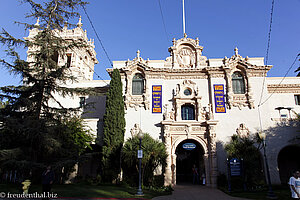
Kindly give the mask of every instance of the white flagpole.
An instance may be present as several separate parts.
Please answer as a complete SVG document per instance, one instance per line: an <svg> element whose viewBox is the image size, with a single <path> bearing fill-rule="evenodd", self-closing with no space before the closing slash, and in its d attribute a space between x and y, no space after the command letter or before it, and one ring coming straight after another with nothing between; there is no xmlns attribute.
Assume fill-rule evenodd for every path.
<svg viewBox="0 0 300 200"><path fill-rule="evenodd" d="M183 16L183 33L185 34L186 33L185 30L185 11L184 4L184 0L182 0Z"/></svg>

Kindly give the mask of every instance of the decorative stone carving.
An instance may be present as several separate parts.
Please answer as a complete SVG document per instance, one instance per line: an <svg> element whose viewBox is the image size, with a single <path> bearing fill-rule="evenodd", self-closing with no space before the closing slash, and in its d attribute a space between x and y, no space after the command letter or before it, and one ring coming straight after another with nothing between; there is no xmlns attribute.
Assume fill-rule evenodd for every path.
<svg viewBox="0 0 300 200"><path fill-rule="evenodd" d="M190 124L188 124L185 126L185 130L187 138L188 140L190 138L192 130L192 128Z"/></svg>
<svg viewBox="0 0 300 200"><path fill-rule="evenodd" d="M267 87L269 93L300 93L300 84L268 84Z"/></svg>
<svg viewBox="0 0 300 200"><path fill-rule="evenodd" d="M139 124L134 124L134 127L130 130L131 134L132 138L133 137L137 136L140 130L140 128Z"/></svg>
<svg viewBox="0 0 300 200"><path fill-rule="evenodd" d="M194 39L188 38L185 34L185 37L178 40L177 41L174 37L173 42L173 46L169 48L169 51L172 58L172 67L175 68L200 68L200 66L207 66L207 62L206 64L207 59L204 55L203 57L202 54L203 47L199 45L199 40L197 37L194 41Z"/></svg>
<svg viewBox="0 0 300 200"><path fill-rule="evenodd" d="M187 47L183 47L179 52L177 55L177 61L180 67L185 68L190 68L195 66L195 54L191 48Z"/></svg>
<svg viewBox="0 0 300 200"><path fill-rule="evenodd" d="M241 123L237 129L236 128L236 133L241 137L248 137L250 133L249 129L246 127L244 123Z"/></svg>
<svg viewBox="0 0 300 200"><path fill-rule="evenodd" d="M171 108L172 109L168 108L168 104L165 104L164 107L164 112L163 117L164 115L164 120L169 120L174 121L175 119L175 111L173 107Z"/></svg>
<svg viewBox="0 0 300 200"><path fill-rule="evenodd" d="M251 109L255 108L254 107L254 100L253 95L252 88L249 81L249 71L253 71L256 67L253 65L248 63L248 57L244 58L243 57L239 55L237 47L234 50L234 55L230 58L225 57L223 61L224 65L222 67L225 72L225 76L227 85L226 90L227 88L227 108L230 109L233 107L237 107L242 110L242 107L248 107ZM241 73L243 77L245 85L245 94L234 94L232 88L232 74L237 71Z"/></svg>

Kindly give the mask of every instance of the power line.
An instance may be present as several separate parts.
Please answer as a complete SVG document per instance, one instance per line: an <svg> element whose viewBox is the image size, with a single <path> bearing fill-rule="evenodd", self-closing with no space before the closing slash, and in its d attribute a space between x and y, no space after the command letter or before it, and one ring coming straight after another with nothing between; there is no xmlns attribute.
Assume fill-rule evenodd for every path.
<svg viewBox="0 0 300 200"><path fill-rule="evenodd" d="M266 60L265 69L268 65L268 62L270 46L271 35L272 27L273 18L274 6L274 1L276 0L272 0L271 12L270 17L270 23L269 27L268 38L266 54ZM259 102L258 107L261 105L261 101L262 101L263 94L265 83L266 78L265 71L264 71L263 75L264 77L262 87L260 98Z"/></svg>
<svg viewBox="0 0 300 200"><path fill-rule="evenodd" d="M160 11L161 15L164 28L164 29L168 43L170 41L169 38L166 28L165 22L163 14L161 5L160 0L158 0Z"/></svg>
<svg viewBox="0 0 300 200"><path fill-rule="evenodd" d="M97 77L101 79L104 83L109 85L110 84L105 81L107 80L104 80L101 76L97 74L95 70L90 67L88 63L86 63L83 59L83 61L86 65L87 66L88 66L90 70L92 70Z"/></svg>
<svg viewBox="0 0 300 200"><path fill-rule="evenodd" d="M105 48L104 47L104 46L94 26L84 6L82 4L82 7L91 25L93 30L96 35L97 38L100 43L102 48L106 55L106 56L110 63L113 68L113 64Z"/></svg>
<svg viewBox="0 0 300 200"><path fill-rule="evenodd" d="M300 52L296 57L292 64L287 71L284 76L279 83L278 86L280 86L284 79L285 79L289 72L292 68L300 55ZM277 89L276 87L273 92L268 96L266 100L262 102L259 106L260 106L267 102L272 96L276 91Z"/></svg>

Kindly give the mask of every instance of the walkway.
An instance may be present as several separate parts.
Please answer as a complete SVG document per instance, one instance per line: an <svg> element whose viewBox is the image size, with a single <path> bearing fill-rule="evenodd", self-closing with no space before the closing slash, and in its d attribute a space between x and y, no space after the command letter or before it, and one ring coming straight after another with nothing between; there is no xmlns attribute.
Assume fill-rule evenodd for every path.
<svg viewBox="0 0 300 200"><path fill-rule="evenodd" d="M243 198L232 197L228 195L217 189L213 189L208 187L196 185L176 185L172 194L173 195L155 197L151 200L246 200Z"/></svg>

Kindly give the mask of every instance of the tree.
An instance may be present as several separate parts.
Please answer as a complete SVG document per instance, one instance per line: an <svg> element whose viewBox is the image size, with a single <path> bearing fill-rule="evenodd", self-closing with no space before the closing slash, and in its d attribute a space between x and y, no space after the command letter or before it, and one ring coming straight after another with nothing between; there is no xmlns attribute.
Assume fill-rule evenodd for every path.
<svg viewBox="0 0 300 200"><path fill-rule="evenodd" d="M4 107L0 109L0 167L5 168L34 169L38 169L48 164L64 166L67 165L71 166L76 163L80 155L89 144L92 139L85 129L80 119L76 117L78 109L66 108L57 100L56 96L74 95L76 93L87 94L87 92L80 88L70 88L66 86L68 82L76 81L76 78L71 75L68 63L62 65L57 62L57 56L64 56L66 51L88 46L84 41L74 40L66 40L59 36L59 32L64 26L69 19L80 15L76 10L80 6L84 6L86 2L79 0L53 0L43 1L42 5L32 0L24 0L21 2L28 3L31 7L31 13L26 16L28 18L38 18L39 22L35 24L19 23L25 26L25 30L36 29L36 35L32 38L19 39L15 38L4 29L0 34L0 42L7 46L7 54L13 59L12 63L5 60L0 60L0 63L12 73L21 76L23 80L22 84L18 86L11 86L1 87L0 101L7 100L8 104ZM22 60L15 48L20 47L28 48L28 61ZM67 23L70 27L75 25Z"/></svg>
<svg viewBox="0 0 300 200"><path fill-rule="evenodd" d="M160 165L164 169L166 165L166 161L167 155L166 151L165 146L162 142L153 139L150 135L146 133L143 138L142 141L143 158L142 159L142 175L143 185L152 186L154 179L154 172ZM122 163L123 163L122 167L124 171L124 179L128 181L129 183L134 185L137 181L138 175L138 164L137 151L139 148L139 138L137 136L128 139L125 144L122 151Z"/></svg>
<svg viewBox="0 0 300 200"><path fill-rule="evenodd" d="M124 115L125 115L123 95L122 94L122 84L120 74L118 69L114 69L111 75L110 89L107 93L106 102L106 109L103 120L104 124L103 139L102 155L103 175L103 180L110 182L115 180L119 174L121 170L120 164L121 156L121 151L124 141L125 124L125 120Z"/></svg>
<svg viewBox="0 0 300 200"><path fill-rule="evenodd" d="M262 158L259 150L260 148L261 140L258 136L253 139L237 136L239 135L233 135L230 142L229 143L225 145L225 149L228 155L229 159L234 158L243 159L244 163L244 166L245 180L248 186L248 187L260 185L264 182L264 177L262 173Z"/></svg>

